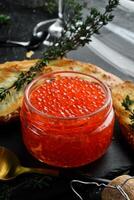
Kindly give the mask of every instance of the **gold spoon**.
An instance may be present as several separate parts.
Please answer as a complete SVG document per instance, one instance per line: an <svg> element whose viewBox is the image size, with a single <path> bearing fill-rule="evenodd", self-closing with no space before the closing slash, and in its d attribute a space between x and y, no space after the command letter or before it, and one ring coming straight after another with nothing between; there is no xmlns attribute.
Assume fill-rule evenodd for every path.
<svg viewBox="0 0 134 200"><path fill-rule="evenodd" d="M59 171L54 169L40 168L34 168L24 167L20 165L20 162L16 156L13 152L4 147L0 147L0 180L9 180L14 178L21 174L26 173L36 173L48 175L57 176L59 175Z"/></svg>

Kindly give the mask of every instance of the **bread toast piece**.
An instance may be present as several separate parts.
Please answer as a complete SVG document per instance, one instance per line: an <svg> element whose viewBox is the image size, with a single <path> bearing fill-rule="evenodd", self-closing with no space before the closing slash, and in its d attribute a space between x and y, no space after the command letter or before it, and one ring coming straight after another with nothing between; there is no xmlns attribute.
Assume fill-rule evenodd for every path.
<svg viewBox="0 0 134 200"><path fill-rule="evenodd" d="M75 71L84 73L95 76L95 77L99 79L105 83L111 88L112 88L119 84L123 82L121 79L112 74L105 71L99 67L95 66L95 65L74 60L63 58L65 59L58 59L50 62L48 66L45 66L42 72L43 73L48 73L56 71ZM6 62L7 63L0 64L0 87L6 87L4 88L11 86L14 81L17 80L18 76L22 71L26 71L38 61L36 60L26 60L22 61L18 61ZM9 95L1 102L0 103L0 123L3 123L11 121L19 118L19 113L21 106L24 92L25 91L21 90L17 92L16 90L12 90L10 95Z"/></svg>
<svg viewBox="0 0 134 200"><path fill-rule="evenodd" d="M122 131L122 133L124 137L134 150L134 129L131 128L130 123L131 125L131 120L129 116L130 116L130 112L129 110L125 110L124 106L122 104L123 100L125 99L127 95L131 98L130 99L134 101L134 83L130 81L125 81L124 83L120 84L112 89L113 104L116 115L119 121L120 126ZM134 105L133 103L130 107L133 112L134 109Z"/></svg>

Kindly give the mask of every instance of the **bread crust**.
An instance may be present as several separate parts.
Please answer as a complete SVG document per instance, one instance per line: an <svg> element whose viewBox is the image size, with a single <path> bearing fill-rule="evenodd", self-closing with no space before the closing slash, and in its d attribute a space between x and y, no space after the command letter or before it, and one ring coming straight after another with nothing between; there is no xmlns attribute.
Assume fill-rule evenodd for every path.
<svg viewBox="0 0 134 200"><path fill-rule="evenodd" d="M114 75L105 71L99 67L95 65L74 60L70 59L68 59L62 58L64 59L59 59L51 61L48 66L45 66L42 72L42 74L47 73L58 71L75 71L88 74L88 75L92 75L97 78L99 79L109 86L111 89L117 85L123 82L121 79ZM24 60L22 61L13 61L0 64L0 87L7 87L11 86L14 81L17 80L18 75L22 72L28 71L29 68L34 65L37 61L38 60ZM0 123L6 123L19 118L19 112L21 107L24 91L22 90L18 92L15 91L17 90L12 90L10 95L7 96L6 99L1 102L0 103Z"/></svg>
<svg viewBox="0 0 134 200"><path fill-rule="evenodd" d="M131 98L130 99L134 101L134 83L130 81L125 81L124 83L120 84L112 89L112 93L113 103L114 109L120 125L121 130L123 135L127 141L131 146L134 150L134 130L130 127L131 121L130 116L129 118L130 112L131 111L125 110L125 109L122 105L123 100L125 99L127 95ZM131 107L132 110L134 110L134 103Z"/></svg>

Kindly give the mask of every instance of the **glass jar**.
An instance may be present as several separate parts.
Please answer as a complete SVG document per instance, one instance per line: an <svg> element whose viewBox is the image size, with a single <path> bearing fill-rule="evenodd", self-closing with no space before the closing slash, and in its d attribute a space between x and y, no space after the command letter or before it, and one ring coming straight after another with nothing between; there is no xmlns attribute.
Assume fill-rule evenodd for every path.
<svg viewBox="0 0 134 200"><path fill-rule="evenodd" d="M112 137L113 133L114 119L114 111L113 113L111 94L109 88L100 81L94 77L82 73L74 72L57 72L44 75L39 77L33 81L29 84L25 91L23 103L20 115L22 127L22 131L24 142L29 152L39 160L49 165L66 168L70 167L77 167L85 165L90 163L101 157L106 151L111 142ZM50 102L54 95L53 93L56 88L53 88L51 98L48 99L48 95L49 91L44 89L39 91L44 84L55 84L56 81L64 78L68 80L71 76L71 79L79 79L82 83L94 84L101 88L103 92L104 99L104 103L98 108L96 110L89 113L87 112L77 116L66 116L54 115L43 111L44 108L40 107L40 105L44 98L47 98L50 105L52 109L56 109L58 110L55 105L59 106L57 100L52 101L56 103L54 106ZM80 96L76 101L73 107L77 106L77 101L80 101L82 103L88 102L90 98L86 98L84 94L86 91L81 95L79 93L79 84L76 93ZM96 101L102 101L99 90L96 95L93 89L94 94L91 94L94 99L99 99ZM63 104L65 104L67 109L64 110L66 114L68 112L68 108L69 100L64 102L64 97L63 100ZM38 102L36 95L35 96L36 92L41 93L41 97ZM35 106L35 102L37 102L38 106ZM54 94L58 95L58 91ZM65 82L61 87L64 87ZM70 91L68 88L68 95ZM61 92L64 90L61 88Z"/></svg>

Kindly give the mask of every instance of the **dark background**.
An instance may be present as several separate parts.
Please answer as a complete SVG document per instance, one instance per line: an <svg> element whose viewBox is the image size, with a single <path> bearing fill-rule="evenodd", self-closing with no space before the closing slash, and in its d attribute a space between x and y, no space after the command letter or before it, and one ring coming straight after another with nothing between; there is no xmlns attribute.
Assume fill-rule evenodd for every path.
<svg viewBox="0 0 134 200"><path fill-rule="evenodd" d="M129 173L130 175L134 175L134 159L132 151L123 139L120 133L120 130L118 126L118 122L116 122L113 140L112 143L107 152L102 158L88 166L74 170L61 170L61 175L58 179L53 178L52 180L46 179L48 186L44 186L43 188L37 188L33 189L32 187L27 188L23 187L23 185L13 191L12 194L11 199L16 200L20 200L26 198L30 198L31 200L42 199L76 199L72 192L70 188L69 182L74 178L84 179L85 181L85 176L81 175L84 173L98 177L103 177L111 179L115 177L124 173ZM49 18L54 18L56 15L56 11L54 14L50 14L43 8L30 8L15 4L12 0L0 0L0 13L4 13L11 16L11 20L9 25L5 25L0 27L0 39L9 39L23 41L27 41L30 39L32 32L34 26L39 22ZM16 153L20 160L22 165L36 167L43 167L44 165L34 159L26 150L22 140L20 126L20 122L16 122L13 124L8 124L8 126L0 126L0 145L8 148ZM70 52L67 57L80 60L85 62L89 62L97 65L108 71L113 73L117 75L123 79L130 79L130 77L126 75L117 69L112 66L91 51L88 47L83 47L85 48L80 48L76 51ZM0 47L0 62L2 63L6 61L17 60L21 60L26 59L26 49L19 47L9 47L11 48ZM4 183L5 185L14 186L23 182L26 178L30 179L34 177L34 175L23 175L15 180L8 183ZM39 58L44 50L43 46L37 50L32 58ZM0 181L1 187L3 187L3 183L2 184ZM0 200L2 199L0 196Z"/></svg>

